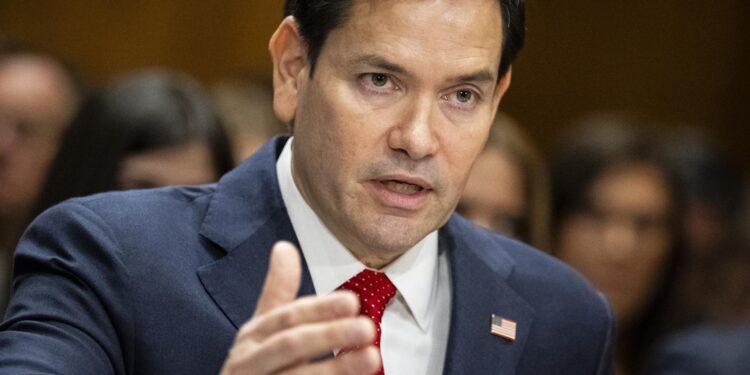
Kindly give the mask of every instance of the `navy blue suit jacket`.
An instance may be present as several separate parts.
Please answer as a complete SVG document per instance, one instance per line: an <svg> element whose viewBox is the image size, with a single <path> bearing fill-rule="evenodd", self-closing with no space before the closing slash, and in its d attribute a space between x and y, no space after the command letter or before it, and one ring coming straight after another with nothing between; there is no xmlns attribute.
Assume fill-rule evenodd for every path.
<svg viewBox="0 0 750 375"><path fill-rule="evenodd" d="M750 374L750 323L739 326L701 326L673 335L660 345L652 356L646 374L657 375L746 375Z"/></svg>
<svg viewBox="0 0 750 375"><path fill-rule="evenodd" d="M12 298L0 334L0 374L44 373L69 374L217 374L239 327L252 316L267 269L270 249L280 239L298 243L276 182L275 162L286 140L278 137L215 185L102 194L66 202L45 212L29 227L16 252ZM450 334L444 369L445 374L609 374L613 323L606 301L570 268L535 249L480 229L455 214L439 232L441 246L448 250L453 288ZM489 334L492 313L517 321L517 340L511 341ZM305 267L300 295L315 293L309 274Z"/></svg>

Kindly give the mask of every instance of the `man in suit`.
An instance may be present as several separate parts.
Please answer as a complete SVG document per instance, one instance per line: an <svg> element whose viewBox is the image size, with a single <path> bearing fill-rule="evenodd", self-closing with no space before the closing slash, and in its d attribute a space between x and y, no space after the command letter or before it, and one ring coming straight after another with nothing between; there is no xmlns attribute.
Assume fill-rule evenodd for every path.
<svg viewBox="0 0 750 375"><path fill-rule="evenodd" d="M281 120L292 124L293 138L277 137L216 185L99 195L70 201L47 211L34 222L19 247L12 301L0 335L0 372L103 374L264 374L269 373L340 374L608 374L613 321L605 300L574 271L537 250L473 226L453 212L473 162L484 145L497 106L510 83L510 63L523 40L523 2L518 0L428 1L355 0L351 1L302 1L286 6L289 14L272 37L269 47L274 65L274 110Z"/></svg>

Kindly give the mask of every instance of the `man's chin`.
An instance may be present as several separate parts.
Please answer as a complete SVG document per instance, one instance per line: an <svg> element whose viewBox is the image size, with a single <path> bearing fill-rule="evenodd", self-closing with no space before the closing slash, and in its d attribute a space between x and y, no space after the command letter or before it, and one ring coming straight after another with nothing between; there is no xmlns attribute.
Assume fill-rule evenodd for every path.
<svg viewBox="0 0 750 375"><path fill-rule="evenodd" d="M432 231L419 227L413 226L409 221L401 220L386 220L386 222L381 222L380 225L372 226L361 231L363 242L373 249L383 253L397 254L399 255L404 253L413 247Z"/></svg>

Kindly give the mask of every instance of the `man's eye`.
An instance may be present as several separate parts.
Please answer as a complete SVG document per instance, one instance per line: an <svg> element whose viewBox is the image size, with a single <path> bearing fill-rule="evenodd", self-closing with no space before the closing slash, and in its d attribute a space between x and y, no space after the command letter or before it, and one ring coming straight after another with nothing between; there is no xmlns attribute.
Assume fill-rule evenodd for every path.
<svg viewBox="0 0 750 375"><path fill-rule="evenodd" d="M458 89L458 90L447 93L442 96L441 95L441 99L447 102L451 106L457 109L466 110L470 110L476 107L479 102L481 102L481 98L477 92L473 90L469 89Z"/></svg>
<svg viewBox="0 0 750 375"><path fill-rule="evenodd" d="M366 73L358 76L359 85L365 93L373 95L389 95L400 90L397 81L391 75L384 73Z"/></svg>
<svg viewBox="0 0 750 375"><path fill-rule="evenodd" d="M371 78L370 78L373 85L377 87L381 87L385 86L388 82L388 76L384 74L374 73L375 74L371 74Z"/></svg>
<svg viewBox="0 0 750 375"><path fill-rule="evenodd" d="M460 90L456 92L456 98L459 102L464 103L470 102L472 99L473 94L471 91L467 90Z"/></svg>

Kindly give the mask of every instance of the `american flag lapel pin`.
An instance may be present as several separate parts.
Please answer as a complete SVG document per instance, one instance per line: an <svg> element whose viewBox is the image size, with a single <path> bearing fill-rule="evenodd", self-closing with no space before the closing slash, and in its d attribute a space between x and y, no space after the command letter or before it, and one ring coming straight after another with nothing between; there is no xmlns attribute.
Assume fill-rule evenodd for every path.
<svg viewBox="0 0 750 375"><path fill-rule="evenodd" d="M516 337L516 327L517 325L515 321L509 320L497 315L492 314L491 321L490 333L497 336L507 339L511 341L514 341Z"/></svg>

